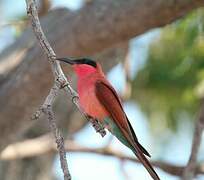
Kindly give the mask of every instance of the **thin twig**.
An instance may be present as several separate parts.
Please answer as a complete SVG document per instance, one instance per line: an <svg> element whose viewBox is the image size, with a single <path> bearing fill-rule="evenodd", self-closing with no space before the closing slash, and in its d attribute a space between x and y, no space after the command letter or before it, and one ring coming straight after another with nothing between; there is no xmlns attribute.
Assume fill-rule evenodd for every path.
<svg viewBox="0 0 204 180"><path fill-rule="evenodd" d="M60 66L60 63L57 61L55 61L56 57L56 55L54 51L50 45L45 35L42 30L38 16L35 0L26 0L27 6L27 13L30 18L32 25L33 30L42 48L46 54L51 64L52 69L54 77L55 77L55 81L59 83L59 87L62 87L67 85L68 84L69 84ZM77 93L69 86L70 90L72 93L73 94Z"/></svg>
<svg viewBox="0 0 204 180"><path fill-rule="evenodd" d="M196 173L197 161L197 157L198 153L202 138L202 135L204 127L204 102L201 107L200 113L198 119L196 123L194 135L193 140L191 153L187 166L185 168L183 175L182 180L192 180L194 177Z"/></svg>
<svg viewBox="0 0 204 180"><path fill-rule="evenodd" d="M65 180L66 179L71 179L70 172L69 174L65 153L64 146L64 142L62 137L58 130L57 131L56 121L54 117L54 114L52 110L52 105L56 96L57 96L59 89L63 89L67 92L71 94L71 97L72 101L77 107L82 114L87 118L87 117L80 108L78 101L78 95L71 86L67 79L66 78L58 61L56 61L56 55L54 51L48 41L41 27L38 15L38 13L35 0L26 0L27 9L27 13L31 21L33 30L36 37L42 48L46 54L51 65L53 74L55 79L54 87L50 90L50 92L41 108L32 116L32 119L36 119L40 118L41 110L47 114L50 126L52 131L55 136L58 149L60 157L61 167L63 171ZM103 134L100 135L104 136Z"/></svg>
<svg viewBox="0 0 204 180"><path fill-rule="evenodd" d="M56 124L56 119L55 119L53 111L51 106L49 105L48 104L46 108L43 108L43 112L48 115L47 116L49 122L50 128L53 133L54 136L56 140L57 148L59 152L60 158L61 167L64 175L64 179L67 180L71 180L71 176L68 169L67 161L66 156L66 152L64 146L64 139L57 127Z"/></svg>
<svg viewBox="0 0 204 180"><path fill-rule="evenodd" d="M47 97L46 98L46 99L41 107L33 114L31 118L32 120L36 120L40 118L41 112L49 106L52 106L53 102L54 104L55 99L58 94L59 89L58 86L54 85L51 89Z"/></svg>
<svg viewBox="0 0 204 180"><path fill-rule="evenodd" d="M36 36L42 48L45 52L51 64L53 74L55 78L55 81L59 88L63 89L68 93L71 95L72 102L73 102L84 117L89 121L88 117L84 113L81 109L78 100L78 95L76 91L72 88L69 82L65 76L60 65L59 61L56 61L56 55L54 51L48 41L45 35L42 30L38 16L38 14L35 1L33 0L26 0L27 4L27 13L31 20L33 29ZM32 117L32 119L38 119L40 116L40 111L38 110ZM102 138L104 136L104 132L101 130L97 132L101 133Z"/></svg>
<svg viewBox="0 0 204 180"><path fill-rule="evenodd" d="M66 156L66 153L64 145L64 139L57 127L57 125L55 117L52 108L52 104L53 106L54 101L57 96L59 88L55 85L51 88L51 89L47 97L39 111L40 113L41 111L47 115L47 118L49 123L50 129L53 134L55 138L55 143L56 141L58 151L59 153L61 166L64 176L64 180L71 180L71 176L69 172L68 167Z"/></svg>
<svg viewBox="0 0 204 180"><path fill-rule="evenodd" d="M71 180L71 176L68 169L68 163L67 165L66 155L64 147L64 142L63 138L57 128L56 122L53 111L52 110L52 106L56 96L57 96L59 89L57 85L58 82L60 88L61 87L68 85L68 82L65 77L60 66L59 62L55 61L56 55L50 45L42 30L38 16L38 14L35 1L33 0L26 0L27 8L27 13L32 23L33 30L42 48L45 52L51 64L53 74L55 78L55 85L51 88L50 92L45 101L41 109L37 111L37 112L34 117L35 119L39 117L40 117L40 111L41 110L48 115L47 116L49 122L50 128L54 135L56 140L57 147L59 152L61 167L64 174L64 179L67 180ZM75 92L70 86L70 92L75 93Z"/></svg>

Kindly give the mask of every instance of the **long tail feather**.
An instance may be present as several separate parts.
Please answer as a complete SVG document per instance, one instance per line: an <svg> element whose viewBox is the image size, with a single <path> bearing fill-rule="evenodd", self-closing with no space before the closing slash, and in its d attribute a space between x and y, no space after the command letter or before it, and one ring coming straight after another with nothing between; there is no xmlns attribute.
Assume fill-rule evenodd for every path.
<svg viewBox="0 0 204 180"><path fill-rule="evenodd" d="M123 109L122 105L118 96L116 92L113 88L106 80L102 79L101 80L97 80L95 84L95 90L96 96L101 104L103 105L105 109L109 114L110 118L108 123L109 129L123 144L132 149L135 154L141 162L145 167L154 180L160 180L159 176L156 173L148 160L145 155L150 156L146 149L139 144L138 140L134 131Z"/></svg>
<svg viewBox="0 0 204 180"><path fill-rule="evenodd" d="M140 161L144 166L154 180L160 180L159 176L157 174L148 160L143 153L143 152L140 146L137 145L139 144L135 144L135 149L134 153Z"/></svg>

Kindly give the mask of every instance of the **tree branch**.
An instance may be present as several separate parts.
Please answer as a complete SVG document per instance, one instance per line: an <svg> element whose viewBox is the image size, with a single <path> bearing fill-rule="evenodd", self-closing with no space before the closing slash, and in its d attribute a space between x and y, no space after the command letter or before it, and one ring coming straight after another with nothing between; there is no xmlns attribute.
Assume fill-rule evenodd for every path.
<svg viewBox="0 0 204 180"><path fill-rule="evenodd" d="M90 120L89 119L85 113L81 110L78 100L78 95L76 91L72 88L70 84L67 80L61 68L59 61L56 61L56 55L54 51L49 43L42 30L38 16L38 11L37 13L36 5L34 0L26 0L27 4L27 13L31 20L33 29L36 36L42 48L46 54L50 62L55 80L56 85L60 86L58 87L62 89L63 89L68 93L71 95L72 102L73 102L84 117L88 120ZM103 138L104 134L105 133L101 133L100 129L99 131L96 131L102 134L101 135ZM54 88L49 92L52 92L53 90L58 91L58 89ZM54 96L52 95L57 93L50 93L49 96ZM94 125L93 123L94 126L98 123L94 121ZM50 97L45 100L48 100L53 97ZM89 121L92 122L93 122L93 121Z"/></svg>
<svg viewBox="0 0 204 180"><path fill-rule="evenodd" d="M49 134L36 138L27 140L10 145L4 149L0 155L0 159L6 161L17 159L27 158L32 157L44 155L48 153L54 153L57 151L53 140L50 136ZM110 146L103 148L92 148L79 145L79 144L72 140L66 140L65 143L65 148L67 152L84 153L91 153L113 157L115 157L120 159L124 161L129 161L137 163L141 163L135 157L131 157L124 154L120 152L110 148ZM165 172L173 175L181 177L184 171L185 167L186 166L179 166L163 162L157 161L151 161L151 164L156 167L159 168ZM204 165L203 163L201 164L196 166L195 174L198 175L204 175Z"/></svg>
<svg viewBox="0 0 204 180"><path fill-rule="evenodd" d="M59 152L61 165L64 175L64 179L68 180L72 179L71 178L68 168L65 151L64 148L64 143L63 138L57 128L56 122L53 111L52 110L52 106L55 98L60 88L64 89L66 92L70 93L72 100L72 101L76 106L78 108L82 115L89 120L88 116L81 110L78 100L78 95L73 89L70 84L67 80L61 68L60 64L56 59L56 55L54 51L48 41L41 27L38 15L37 6L36 8L35 0L26 0L27 8L27 13L32 23L32 27L36 37L37 38L39 43L47 56L52 68L52 71L55 79L55 83L54 87L50 90L50 92L45 101L42 107L42 111L46 114L49 121L50 128L54 134ZM103 138L105 135L104 131L105 132L104 128L99 125L98 121L93 121L92 119L91 123L93 123L93 126L96 130L96 132L100 133ZM39 111L37 111L38 116L34 115L36 117L40 116ZM58 84L58 89L57 87Z"/></svg>
<svg viewBox="0 0 204 180"><path fill-rule="evenodd" d="M42 48L45 52L49 60L52 67L53 74L55 78L55 85L51 88L50 92L45 101L42 107L42 112L44 112L47 116L47 118L49 122L50 128L56 140L57 148L58 149L60 158L61 166L64 176L64 180L71 180L71 176L68 169L68 166L66 158L66 154L64 146L64 140L61 134L57 128L56 121L52 108L53 103L56 97L59 90L58 86L57 88L57 83L59 83L61 88L62 87L67 87L71 94L72 95L77 93L71 88L71 87L66 79L65 75L64 75L60 66L59 62L55 61L56 56L42 30L38 16L38 12L36 7L35 0L26 0L27 9L27 13L32 23L33 30Z"/></svg>
<svg viewBox="0 0 204 180"><path fill-rule="evenodd" d="M150 0L103 0L95 0L87 5L79 11L73 13L63 9L56 10L48 13L41 21L45 30L47 36L59 56L64 56L68 54L75 56L93 55L102 50L112 47L120 42L126 41L135 36L143 33L153 28L166 25L176 20L187 13L191 10L200 7L204 5L204 0L189 1L181 0L169 0L165 1L157 0L153 2ZM28 28L17 41L3 52L0 56L0 63L9 66L7 70L0 68L0 81L1 85L0 92L0 123L1 131L0 148L1 150L20 134L30 127L32 123L28 123L29 116L38 106L41 102L42 98L46 96L48 87L52 86L50 71L47 62L43 61L44 57L40 48L36 46L36 42L29 28ZM117 60L116 59L108 59L105 64ZM18 118L18 123L15 122ZM40 77L47 77L39 79Z"/></svg>
<svg viewBox="0 0 204 180"><path fill-rule="evenodd" d="M196 173L197 163L197 157L201 142L202 138L202 134L204 129L204 102L202 102L202 104L199 115L197 122L196 122L194 134L192 146L191 153L188 163L184 170L182 179L185 180L192 180L194 177Z"/></svg>
<svg viewBox="0 0 204 180"><path fill-rule="evenodd" d="M66 154L64 146L64 139L57 127L56 122L52 108L49 104L46 108L43 108L43 112L48 115L47 116L49 122L50 128L53 133L54 136L56 140L57 148L59 152L61 167L64 175L64 179L67 180L71 180L71 176L69 172L68 167L66 156Z"/></svg>

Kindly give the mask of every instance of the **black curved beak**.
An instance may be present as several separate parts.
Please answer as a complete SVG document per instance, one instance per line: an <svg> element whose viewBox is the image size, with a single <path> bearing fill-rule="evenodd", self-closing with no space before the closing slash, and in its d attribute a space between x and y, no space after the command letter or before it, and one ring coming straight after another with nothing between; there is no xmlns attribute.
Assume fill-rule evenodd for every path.
<svg viewBox="0 0 204 180"><path fill-rule="evenodd" d="M72 65L76 64L74 60L67 58L57 58L55 59L69 64Z"/></svg>

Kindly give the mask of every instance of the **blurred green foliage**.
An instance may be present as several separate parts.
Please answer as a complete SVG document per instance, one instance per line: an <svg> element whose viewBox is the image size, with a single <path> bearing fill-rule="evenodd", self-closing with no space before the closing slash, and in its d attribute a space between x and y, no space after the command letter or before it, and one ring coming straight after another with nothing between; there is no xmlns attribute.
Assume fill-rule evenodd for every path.
<svg viewBox="0 0 204 180"><path fill-rule="evenodd" d="M169 128L176 130L179 120L183 119L190 120L196 119L196 112L198 112L200 100L204 94L204 9L199 9L181 20L162 29L160 36L150 44L147 61L142 69L138 73L133 81L133 90L134 88L133 96L142 109L147 115L153 129L161 131Z"/></svg>

